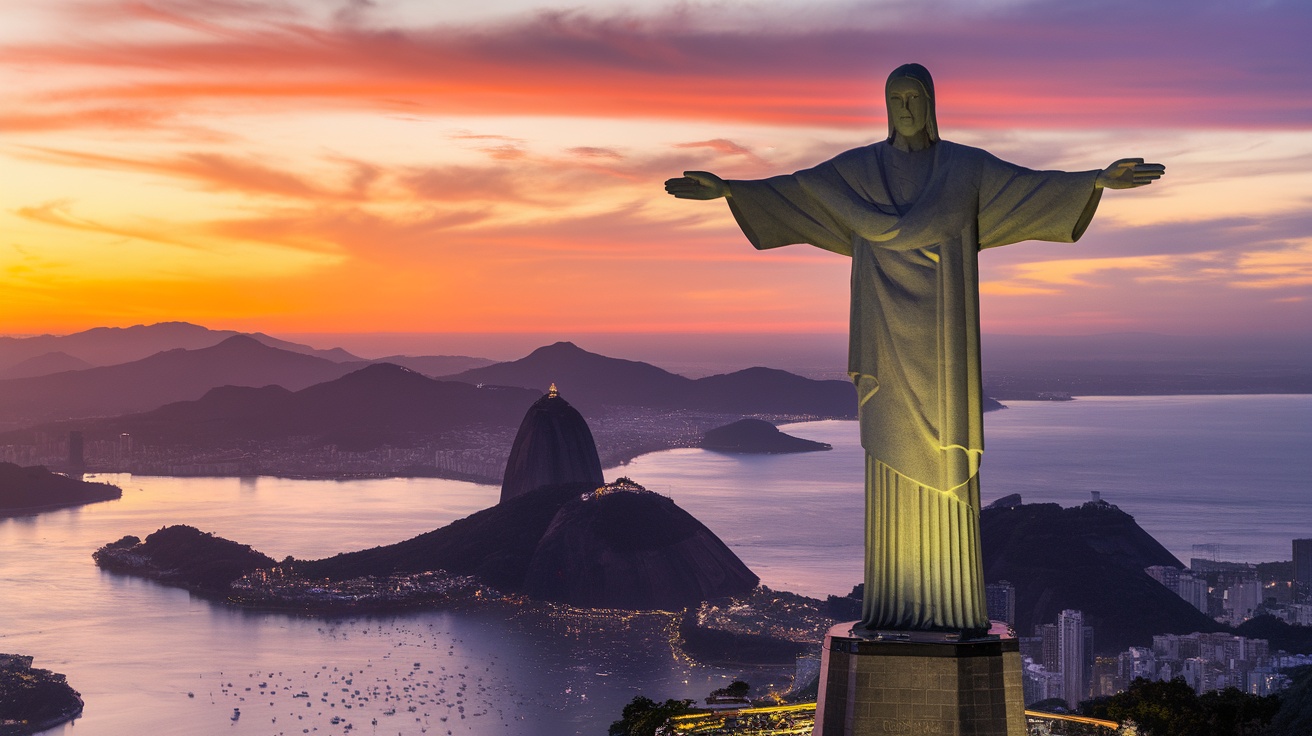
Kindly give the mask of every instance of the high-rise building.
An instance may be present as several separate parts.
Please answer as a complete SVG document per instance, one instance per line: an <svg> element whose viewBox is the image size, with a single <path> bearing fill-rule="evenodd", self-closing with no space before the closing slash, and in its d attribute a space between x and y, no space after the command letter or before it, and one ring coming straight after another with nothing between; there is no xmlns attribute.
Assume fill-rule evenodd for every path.
<svg viewBox="0 0 1312 736"><path fill-rule="evenodd" d="M1137 678L1154 679L1157 673L1157 667L1155 650L1158 646L1158 637L1154 637L1154 648L1132 647L1118 655L1118 673L1120 677L1127 685Z"/></svg>
<svg viewBox="0 0 1312 736"><path fill-rule="evenodd" d="M1226 590L1224 607L1232 625L1236 626L1253 617L1255 610L1262 604L1262 587L1260 582L1256 580L1245 580L1232 585Z"/></svg>
<svg viewBox="0 0 1312 736"><path fill-rule="evenodd" d="M80 472L85 469L84 452L84 437L82 432L74 430L69 432L68 445L68 465L71 472Z"/></svg>
<svg viewBox="0 0 1312 736"><path fill-rule="evenodd" d="M1295 598L1296 602L1312 602L1312 539L1293 539L1292 544L1293 558Z"/></svg>
<svg viewBox="0 0 1312 736"><path fill-rule="evenodd" d="M1036 637L1041 639L1041 650L1042 654L1040 663L1053 672L1060 670L1060 657L1058 628L1056 624L1043 624L1035 626L1034 632Z"/></svg>
<svg viewBox="0 0 1312 736"><path fill-rule="evenodd" d="M1004 621L1010 627L1015 627L1015 605L1016 591L1014 586L1009 581L1003 580L996 583L986 584L986 603L989 620Z"/></svg>
<svg viewBox="0 0 1312 736"><path fill-rule="evenodd" d="M1085 673L1086 655L1085 651L1086 637L1083 615L1081 611L1068 609L1059 614L1057 624L1059 648L1058 654L1063 685L1063 697L1071 708L1076 707L1080 701L1087 698Z"/></svg>
<svg viewBox="0 0 1312 736"><path fill-rule="evenodd" d="M1178 585L1177 594L1187 602L1203 613L1207 613L1209 609L1208 597L1209 589L1206 579L1182 572L1178 578Z"/></svg>
<svg viewBox="0 0 1312 736"><path fill-rule="evenodd" d="M1022 658L1028 658L1033 662L1037 664L1042 664L1043 660L1043 640L1041 636L1034 636L1032 637L1019 637L1019 644Z"/></svg>

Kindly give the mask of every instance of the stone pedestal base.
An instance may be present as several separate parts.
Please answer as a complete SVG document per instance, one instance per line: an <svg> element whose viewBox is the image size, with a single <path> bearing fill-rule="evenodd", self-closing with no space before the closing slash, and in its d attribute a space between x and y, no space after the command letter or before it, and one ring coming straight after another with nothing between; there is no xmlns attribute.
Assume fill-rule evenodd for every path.
<svg viewBox="0 0 1312 736"><path fill-rule="evenodd" d="M937 633L879 632L870 636L852 635L853 622L834 626L824 639L814 736L857 736L895 734L947 736L1026 736L1019 641L1006 633L1005 626L995 626L989 637L961 642Z"/></svg>

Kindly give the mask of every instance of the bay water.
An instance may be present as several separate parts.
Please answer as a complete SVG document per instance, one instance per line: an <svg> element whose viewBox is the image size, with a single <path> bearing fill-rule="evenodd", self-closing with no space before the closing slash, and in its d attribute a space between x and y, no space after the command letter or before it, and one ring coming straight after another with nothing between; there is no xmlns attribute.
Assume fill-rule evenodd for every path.
<svg viewBox="0 0 1312 736"><path fill-rule="evenodd" d="M496 503L499 488L439 479L341 481L105 476L125 490L121 500L0 521L0 651L35 655L37 666L65 673L87 702L83 718L48 733L96 734L601 734L633 695L698 698L740 676L760 689L788 686L786 668L745 669L702 666L679 655L668 617L626 618L632 636L597 638L587 615L546 626L502 614L424 612L324 618L238 610L154 583L98 570L89 556L95 548L130 533L141 537L167 524L188 524L249 545L274 557L310 558L400 541ZM1289 560L1291 538L1312 537L1312 485L1303 470L1312 440L1312 396L1221 396L1213 397L1099 397L1067 402L1012 402L1009 409L987 414L983 489L984 503L1014 492L1027 502L1084 503L1093 491L1125 510L1186 564L1192 555L1244 561ZM722 538L769 587L817 596L847 593L860 578L862 551L862 459L854 422L828 421L784 426L790 434L831 443L833 451L775 456L730 455L691 449L655 453L606 471L607 480L623 475L672 498Z"/></svg>

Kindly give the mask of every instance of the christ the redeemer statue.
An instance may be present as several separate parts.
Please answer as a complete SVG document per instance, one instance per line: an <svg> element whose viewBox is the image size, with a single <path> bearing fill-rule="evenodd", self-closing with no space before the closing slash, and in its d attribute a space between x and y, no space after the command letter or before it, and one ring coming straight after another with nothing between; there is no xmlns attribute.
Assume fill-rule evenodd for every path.
<svg viewBox="0 0 1312 736"><path fill-rule="evenodd" d="M980 632L988 628L979 534L979 467L983 448L977 259L979 250L1029 240L1075 242L1089 225L1104 188L1130 188L1148 184L1164 175L1164 166L1125 158L1099 172L1036 171L1005 162L982 150L939 139L932 78L923 65L908 64L895 69L887 80L888 139L846 152L813 168L760 180L724 180L709 172L691 171L664 184L671 195L689 199L725 198L742 231L758 250L803 242L852 258L849 372L856 386L862 444L866 452L866 548L863 614L858 629Z"/></svg>

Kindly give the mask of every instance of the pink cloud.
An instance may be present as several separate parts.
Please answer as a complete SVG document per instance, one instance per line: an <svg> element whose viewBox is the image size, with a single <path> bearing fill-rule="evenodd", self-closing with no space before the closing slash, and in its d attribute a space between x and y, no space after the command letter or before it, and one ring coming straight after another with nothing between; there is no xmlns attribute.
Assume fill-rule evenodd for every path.
<svg viewBox="0 0 1312 736"><path fill-rule="evenodd" d="M99 84L68 87L57 99L111 104L169 101L186 105L238 98L265 105L364 108L440 114L515 114L698 119L809 125L868 126L883 119L880 88L887 68L917 58L935 70L940 90L940 115L955 124L980 127L1083 126L1287 128L1312 124L1312 61L1302 50L1310 12L1297 2L1199 7L1183 0L1147 4L1119 0L1093 4L1031 3L954 20L932 9L870 24L795 29L778 25L740 33L699 27L696 9L639 15L598 16L580 12L547 12L503 24L376 29L343 16L327 27L256 4L226 3L217 20L196 3L136 3L128 6L134 17L190 31L187 40L141 36L129 41L40 41L4 48L6 60L42 70L92 67L115 75Z"/></svg>
<svg viewBox="0 0 1312 736"><path fill-rule="evenodd" d="M349 187L334 189L312 182L308 178L250 160L216 153L195 152L169 158L141 159L58 149L33 147L20 152L20 157L69 166L140 171L199 182L208 189L305 199L358 199L377 173L368 166L357 163Z"/></svg>

